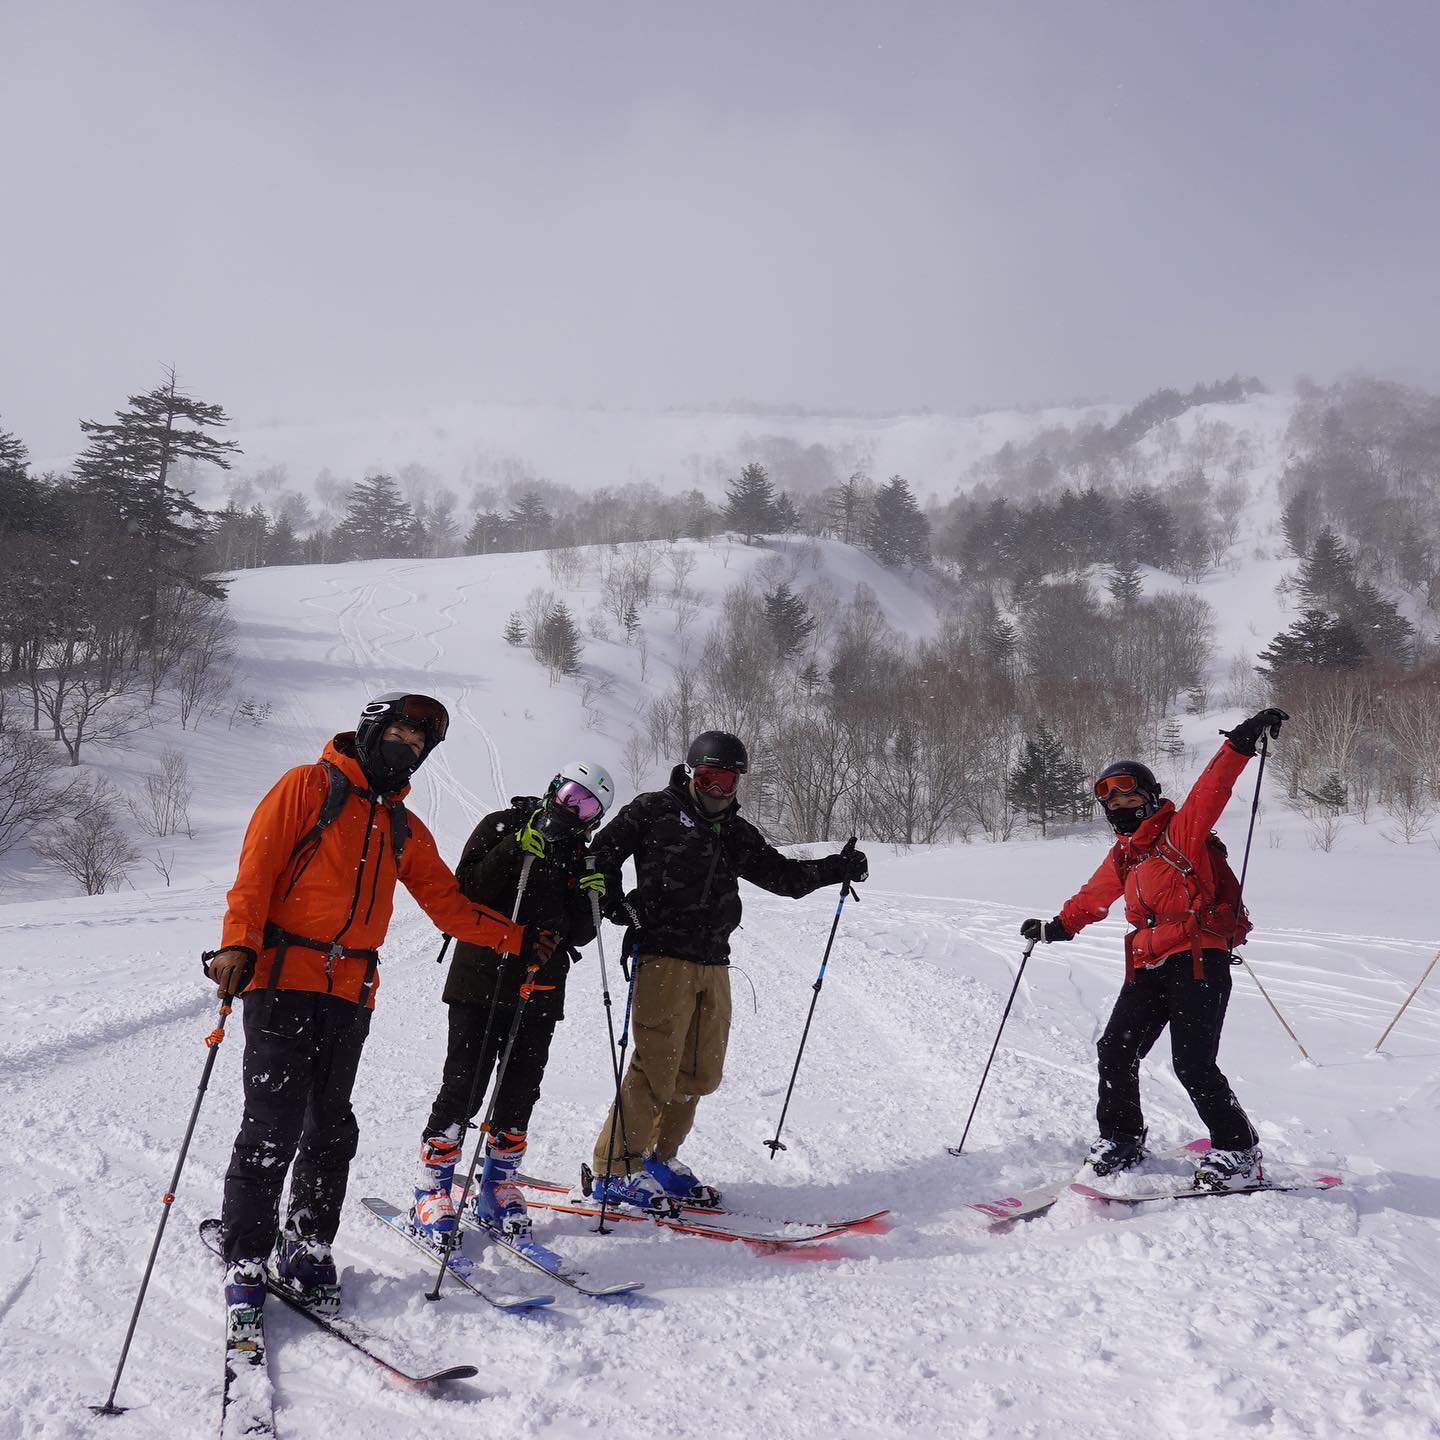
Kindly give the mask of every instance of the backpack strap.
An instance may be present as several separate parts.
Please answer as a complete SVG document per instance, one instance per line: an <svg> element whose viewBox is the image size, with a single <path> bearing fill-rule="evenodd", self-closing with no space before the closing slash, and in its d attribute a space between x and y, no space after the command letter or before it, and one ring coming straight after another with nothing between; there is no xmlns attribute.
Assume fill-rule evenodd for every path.
<svg viewBox="0 0 1440 1440"><path fill-rule="evenodd" d="M1204 981L1204 961L1199 937L1200 931L1198 910L1199 886L1195 865L1169 839L1167 823L1149 854L1174 868L1184 880L1189 905L1187 911L1161 915L1147 909L1148 923L1151 927L1161 923L1188 923L1193 978L1198 981ZM1130 944L1127 939L1126 953L1127 963L1127 982L1134 978L1134 966ZM1137 877L1136 894L1144 905Z"/></svg>
<svg viewBox="0 0 1440 1440"><path fill-rule="evenodd" d="M408 813L402 801L395 800L388 803L387 807L390 815L392 854L398 871L402 855L410 834L410 822Z"/></svg>

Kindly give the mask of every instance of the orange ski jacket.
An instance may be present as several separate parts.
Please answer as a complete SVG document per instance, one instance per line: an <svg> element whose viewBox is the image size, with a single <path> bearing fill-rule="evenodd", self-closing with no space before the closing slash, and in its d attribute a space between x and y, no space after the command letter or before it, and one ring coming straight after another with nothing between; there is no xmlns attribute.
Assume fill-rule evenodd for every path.
<svg viewBox="0 0 1440 1440"><path fill-rule="evenodd" d="M1225 741L1178 808L1168 799L1129 836L1119 835L1104 860L1082 887L1062 906L1057 918L1072 936L1087 925L1105 917L1116 900L1124 896L1126 920L1134 927L1126 939L1127 979L1138 969L1158 965L1174 953L1187 950L1197 957L1202 949L1231 949L1235 928L1215 910L1216 889L1207 840L1249 758ZM1172 852L1177 852L1192 872L1188 878Z"/></svg>
<svg viewBox="0 0 1440 1440"><path fill-rule="evenodd" d="M465 898L426 826L408 813L409 833L396 868L389 806L373 797L356 755L353 732L329 741L321 758L342 770L353 788L341 811L309 850L297 855L295 847L317 821L329 787L324 766L318 763L289 769L258 804L244 837L235 883L229 892L220 948L239 947L253 952L258 960L246 993L267 988L276 954L275 930L322 942L328 949L288 944L276 988L328 993L373 1008L376 975L373 956L326 953L332 944L350 951L378 951L392 916L395 881L400 880L438 927L457 938L508 955L519 954L525 927ZM402 800L408 788L389 798Z"/></svg>

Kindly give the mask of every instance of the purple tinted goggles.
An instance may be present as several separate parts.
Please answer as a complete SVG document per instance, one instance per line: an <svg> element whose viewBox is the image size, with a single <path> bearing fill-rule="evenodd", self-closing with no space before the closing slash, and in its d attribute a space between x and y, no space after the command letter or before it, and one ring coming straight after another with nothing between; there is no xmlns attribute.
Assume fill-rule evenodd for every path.
<svg viewBox="0 0 1440 1440"><path fill-rule="evenodd" d="M587 789L576 781L566 780L555 790L553 798L556 803L572 810L587 824L600 818L603 812L603 806L600 800Z"/></svg>

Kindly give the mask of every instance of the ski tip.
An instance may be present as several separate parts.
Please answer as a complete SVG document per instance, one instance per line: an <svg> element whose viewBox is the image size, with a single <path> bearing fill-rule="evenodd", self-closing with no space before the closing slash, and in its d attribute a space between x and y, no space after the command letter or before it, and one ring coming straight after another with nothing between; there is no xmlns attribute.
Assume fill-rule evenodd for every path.
<svg viewBox="0 0 1440 1440"><path fill-rule="evenodd" d="M551 1306L555 1303L556 1297L552 1295L498 1295L488 1297L496 1308L507 1311L518 1312Z"/></svg>
<svg viewBox="0 0 1440 1440"><path fill-rule="evenodd" d="M478 1367L471 1365L456 1365L426 1375L414 1377L416 1384L433 1384L475 1378L479 1373Z"/></svg>

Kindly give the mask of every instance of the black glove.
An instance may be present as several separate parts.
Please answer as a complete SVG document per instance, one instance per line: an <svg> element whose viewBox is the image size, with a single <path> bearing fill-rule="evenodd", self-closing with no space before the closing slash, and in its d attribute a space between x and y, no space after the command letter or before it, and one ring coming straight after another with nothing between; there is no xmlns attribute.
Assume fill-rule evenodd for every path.
<svg viewBox="0 0 1440 1440"><path fill-rule="evenodd" d="M848 878L852 884L864 882L868 879L868 860L865 852L855 848L847 857L844 851L832 858L837 862L840 868L840 880L846 878L846 863L848 859Z"/></svg>
<svg viewBox="0 0 1440 1440"><path fill-rule="evenodd" d="M1231 730L1221 732L1238 752L1248 756L1255 755L1258 742L1267 731L1271 739L1277 739L1283 722L1289 718L1287 713L1277 708L1266 708L1241 722Z"/></svg>
<svg viewBox="0 0 1440 1440"><path fill-rule="evenodd" d="M1020 930L1022 937L1028 940L1052 943L1067 941L1073 938L1071 934L1063 925L1058 918L1047 921L1043 921L1037 918L1030 918L1023 921Z"/></svg>

